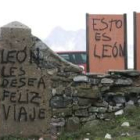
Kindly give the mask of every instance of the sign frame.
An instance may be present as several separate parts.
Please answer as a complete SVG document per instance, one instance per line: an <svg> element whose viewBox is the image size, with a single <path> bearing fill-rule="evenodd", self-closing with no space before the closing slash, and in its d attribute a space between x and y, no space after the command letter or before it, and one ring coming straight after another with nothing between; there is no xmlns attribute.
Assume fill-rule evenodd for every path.
<svg viewBox="0 0 140 140"><path fill-rule="evenodd" d="M123 42L124 48L124 55L125 53L124 58L124 66L123 70L126 69L128 69L127 52L127 15L126 14L122 14L123 18L124 32L124 44ZM89 46L90 48L89 39L89 27L88 20L90 15L98 15L96 14L92 14L86 13L86 45L87 59L87 72L94 72L90 70L90 64L91 66L90 62L89 58L90 60L89 55L90 55L89 52ZM104 17L104 14L97 14L99 15L103 15ZM109 69L106 71L107 72ZM117 70L119 70L118 68Z"/></svg>

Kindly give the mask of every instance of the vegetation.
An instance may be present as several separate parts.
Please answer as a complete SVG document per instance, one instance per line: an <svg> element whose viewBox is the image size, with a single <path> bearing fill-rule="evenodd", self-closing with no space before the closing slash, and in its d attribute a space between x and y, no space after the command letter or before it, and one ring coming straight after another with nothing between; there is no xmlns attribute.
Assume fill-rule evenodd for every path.
<svg viewBox="0 0 140 140"><path fill-rule="evenodd" d="M111 120L107 121L101 121L101 119L95 127L94 122L92 126L92 122L91 122L86 125L84 125L82 129L77 131L73 133L63 132L59 138L59 140L83 140L83 138L88 138L91 140L104 140L105 135L108 133L112 136L112 140L140 140L140 108L138 107L133 107L128 109L127 109L123 115L119 116L115 116L113 115ZM129 122L130 126L131 127L123 127L121 126L123 122Z"/></svg>

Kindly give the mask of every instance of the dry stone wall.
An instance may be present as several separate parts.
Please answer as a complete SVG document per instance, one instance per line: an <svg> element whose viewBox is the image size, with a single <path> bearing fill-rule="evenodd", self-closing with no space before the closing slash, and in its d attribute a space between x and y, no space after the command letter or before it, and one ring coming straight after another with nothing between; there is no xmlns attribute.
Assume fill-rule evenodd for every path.
<svg viewBox="0 0 140 140"><path fill-rule="evenodd" d="M5 26L1 27L0 36L0 137L9 135L18 136L31 136L36 135L44 137L50 137L50 139L56 139L58 132L67 131L72 132L80 129L92 121L97 119L106 121L110 120L113 114L114 116L124 112L127 107L132 106L139 106L140 102L140 71L129 70L123 71L110 71L106 74L83 74L81 68L64 60L48 48L49 47L39 39L31 34L31 29L24 25L18 22L13 22Z"/></svg>
<svg viewBox="0 0 140 140"><path fill-rule="evenodd" d="M54 133L57 133L63 131L73 132L87 125L96 119L101 120L108 121L113 118L117 115L120 115L125 112L126 109L130 107L138 107L140 104L140 72L138 71L124 70L126 71L109 71L108 74L83 74L75 76L67 85L63 86L65 88L59 88L63 85L56 86L52 88L52 97L50 101L50 105L52 109L52 123L51 123L54 127ZM62 80L65 84L67 83Z"/></svg>

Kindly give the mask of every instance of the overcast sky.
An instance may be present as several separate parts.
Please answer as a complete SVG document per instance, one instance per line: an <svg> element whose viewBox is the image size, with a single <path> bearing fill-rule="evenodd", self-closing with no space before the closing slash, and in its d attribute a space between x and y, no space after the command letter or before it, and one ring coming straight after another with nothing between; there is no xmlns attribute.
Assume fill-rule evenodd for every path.
<svg viewBox="0 0 140 140"><path fill-rule="evenodd" d="M0 0L0 26L2 26L10 22L14 21L18 21L26 25L32 29L32 34L38 37L43 40L45 39L56 26L60 26L66 30L72 30L85 29L86 25L85 24L86 22L85 17L86 13L93 14L122 14L126 13L128 22L127 21L128 28L127 33L128 31L128 57L132 58L133 56L133 50L131 46L133 45L133 13L134 11L139 13L140 11L140 0ZM130 65L133 66L133 62L132 59L129 59L132 61L129 61Z"/></svg>
<svg viewBox="0 0 140 140"><path fill-rule="evenodd" d="M0 26L2 26L10 22L14 21L18 21L23 23L28 26L32 29L32 33L42 39L45 39L49 34L54 27L59 26L67 30L77 30L81 28L85 29L85 15L86 13L93 14L121 14L126 13L129 21L128 24L130 34L127 36L130 37L127 43L132 44L133 37L132 33L133 27L133 11L140 12L140 4L139 0L0 0Z"/></svg>

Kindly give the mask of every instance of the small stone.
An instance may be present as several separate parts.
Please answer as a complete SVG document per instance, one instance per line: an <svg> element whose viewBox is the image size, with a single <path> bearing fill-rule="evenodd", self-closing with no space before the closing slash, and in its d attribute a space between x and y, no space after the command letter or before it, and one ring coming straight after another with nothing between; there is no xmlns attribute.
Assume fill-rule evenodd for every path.
<svg viewBox="0 0 140 140"><path fill-rule="evenodd" d="M111 135L107 133L105 136L105 139L112 139Z"/></svg>
<svg viewBox="0 0 140 140"><path fill-rule="evenodd" d="M56 89L54 87L52 90L52 94L53 96L56 95Z"/></svg>
<svg viewBox="0 0 140 140"><path fill-rule="evenodd" d="M98 85L100 81L99 79L92 78L91 77L89 81L90 83L90 84L94 85Z"/></svg>
<svg viewBox="0 0 140 140"><path fill-rule="evenodd" d="M91 133L86 133L87 136L91 135L89 134Z"/></svg>
<svg viewBox="0 0 140 140"><path fill-rule="evenodd" d="M111 112L117 111L123 108L123 104L116 104L116 106L112 106L110 105L108 106L108 110L106 111Z"/></svg>
<svg viewBox="0 0 140 140"><path fill-rule="evenodd" d="M103 102L97 102L93 103L94 106L99 107L108 107L108 103L105 101L101 101Z"/></svg>
<svg viewBox="0 0 140 140"><path fill-rule="evenodd" d="M83 75L79 76L81 75L74 77L73 80L75 82L89 82L89 80L87 76L81 76Z"/></svg>
<svg viewBox="0 0 140 140"><path fill-rule="evenodd" d="M116 104L119 103L125 103L126 101L124 96L121 96L117 95L119 96L114 96L113 98L113 102L114 100Z"/></svg>
<svg viewBox="0 0 140 140"><path fill-rule="evenodd" d="M101 120L105 119L105 115L103 114L97 114L97 118Z"/></svg>
<svg viewBox="0 0 140 140"><path fill-rule="evenodd" d="M96 120L86 122L83 126L82 129L84 130L88 130L92 129L98 125L100 121L96 119Z"/></svg>
<svg viewBox="0 0 140 140"><path fill-rule="evenodd" d="M131 84L133 83L132 79L128 78L126 79L118 79L115 81L115 85L120 86L120 85L125 86L133 85Z"/></svg>
<svg viewBox="0 0 140 140"><path fill-rule="evenodd" d="M122 133L121 136L130 136L130 135L127 131L126 133Z"/></svg>
<svg viewBox="0 0 140 140"><path fill-rule="evenodd" d="M140 99L138 99L137 103L138 101L138 105L140 105Z"/></svg>
<svg viewBox="0 0 140 140"><path fill-rule="evenodd" d="M109 91L110 90L110 86L103 86L100 88L101 92Z"/></svg>
<svg viewBox="0 0 140 140"><path fill-rule="evenodd" d="M52 98L50 102L50 106L53 108L64 108L71 105L72 103L72 99L73 98L69 97L56 96L52 97Z"/></svg>
<svg viewBox="0 0 140 140"><path fill-rule="evenodd" d="M127 106L132 105L133 106L134 105L134 101L130 100L128 102L127 101L125 105Z"/></svg>
<svg viewBox="0 0 140 140"><path fill-rule="evenodd" d="M101 80L101 84L113 84L114 80L113 80L109 78L104 78Z"/></svg>
<svg viewBox="0 0 140 140"><path fill-rule="evenodd" d="M66 125L67 132L68 131L74 131L79 130L80 126L80 122L78 117L72 117L68 118Z"/></svg>
<svg viewBox="0 0 140 140"><path fill-rule="evenodd" d="M120 110L114 113L116 114L114 115L118 116L123 114L125 112L122 110Z"/></svg>
<svg viewBox="0 0 140 140"><path fill-rule="evenodd" d="M90 105L92 100L91 99L79 98L78 97L78 102L79 106L86 106Z"/></svg>
<svg viewBox="0 0 140 140"><path fill-rule="evenodd" d="M89 110L89 112L98 113L104 113L108 110L107 109L106 107L90 107Z"/></svg>
<svg viewBox="0 0 140 140"><path fill-rule="evenodd" d="M96 119L96 115L94 114L88 117L80 118L81 123L82 122L85 122L92 121Z"/></svg>
<svg viewBox="0 0 140 140"><path fill-rule="evenodd" d="M75 112L75 116L84 117L88 117L88 113L87 109L79 109L81 110L76 110Z"/></svg>
<svg viewBox="0 0 140 140"><path fill-rule="evenodd" d="M50 75L53 75L57 73L58 72L58 68L53 68L55 69L47 69L47 73Z"/></svg>
<svg viewBox="0 0 140 140"><path fill-rule="evenodd" d="M61 127L65 125L65 119L63 118L52 118L51 121L50 125L51 124L53 126L60 126Z"/></svg>
<svg viewBox="0 0 140 140"><path fill-rule="evenodd" d="M140 71L132 70L109 70L108 74L109 73L112 74L125 76L129 76L133 77L138 76L140 75Z"/></svg>
<svg viewBox="0 0 140 140"><path fill-rule="evenodd" d="M124 124L123 122L121 126L125 127L129 127L130 126L129 122L124 122Z"/></svg>
<svg viewBox="0 0 140 140"><path fill-rule="evenodd" d="M60 109L56 108L58 109L52 109L52 114L53 116L62 117L71 116L72 114L72 109L70 108L58 108Z"/></svg>
<svg viewBox="0 0 140 140"><path fill-rule="evenodd" d="M93 99L98 98L102 95L100 95L100 91L98 86L93 86L92 88L86 89L82 87L76 87L76 92L72 95L75 97L88 98L95 98Z"/></svg>
<svg viewBox="0 0 140 140"><path fill-rule="evenodd" d="M42 138L42 137L38 139L40 140L45 140Z"/></svg>
<svg viewBox="0 0 140 140"><path fill-rule="evenodd" d="M89 138L85 138L82 140L91 140Z"/></svg>
<svg viewBox="0 0 140 140"><path fill-rule="evenodd" d="M89 110L89 112L96 113L98 112L98 107L90 107Z"/></svg>

